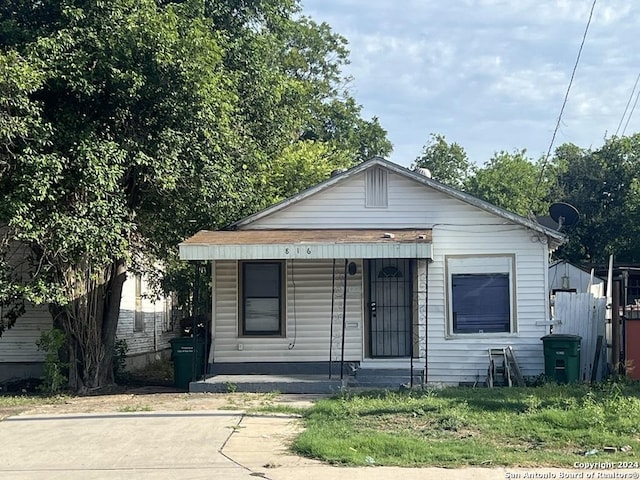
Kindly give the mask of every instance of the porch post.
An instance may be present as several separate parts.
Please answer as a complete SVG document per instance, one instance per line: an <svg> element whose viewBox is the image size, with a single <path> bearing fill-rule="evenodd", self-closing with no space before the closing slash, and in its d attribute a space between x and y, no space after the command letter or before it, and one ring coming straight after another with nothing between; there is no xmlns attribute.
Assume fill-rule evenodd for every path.
<svg viewBox="0 0 640 480"><path fill-rule="evenodd" d="M210 345L208 354L207 363L209 364L213 364L214 358L214 341L216 329L216 261L212 259L211 264L211 322L210 339L209 337ZM207 366L205 373L208 371L208 365Z"/></svg>
<svg viewBox="0 0 640 480"><path fill-rule="evenodd" d="M342 336L340 373L340 379L343 380L344 374L344 356L345 342L346 320L346 311L347 293L347 289L348 259L345 259L344 270L344 276L343 299L342 326Z"/></svg>
<svg viewBox="0 0 640 480"><path fill-rule="evenodd" d="M192 319L192 339L193 343L192 367L192 376L191 381L195 382L197 379L196 373L197 365L197 321L200 310L199 306L200 300L200 261L194 261L193 263L195 271L193 296Z"/></svg>
<svg viewBox="0 0 640 480"><path fill-rule="evenodd" d="M425 356L425 365L423 385L424 387L428 382L428 300L429 296L428 279L428 271L429 259L424 259L425 267L424 297L425 301L424 326L424 334Z"/></svg>
<svg viewBox="0 0 640 480"><path fill-rule="evenodd" d="M330 331L329 357L329 379L333 378L332 377L332 357L333 335L334 312L335 298L335 286L336 264L336 258L333 259L332 278L331 301Z"/></svg>
<svg viewBox="0 0 640 480"><path fill-rule="evenodd" d="M417 259L417 283L416 287L417 317L414 323L414 328L416 329L417 341L416 343L418 359L424 354L424 372L422 382L422 387L427 383L428 373L428 296L428 259Z"/></svg>

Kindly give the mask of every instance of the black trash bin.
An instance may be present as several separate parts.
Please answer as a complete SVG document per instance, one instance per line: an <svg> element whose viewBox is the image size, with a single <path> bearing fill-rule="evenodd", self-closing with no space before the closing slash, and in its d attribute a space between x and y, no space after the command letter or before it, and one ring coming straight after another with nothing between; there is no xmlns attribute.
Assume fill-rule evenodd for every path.
<svg viewBox="0 0 640 480"><path fill-rule="evenodd" d="M203 338L196 337L195 342L195 353L194 350L194 337L178 337L170 340L174 370L174 387L182 389L188 389L189 384L194 378L198 378L203 375L204 371L205 351L205 343Z"/></svg>
<svg viewBox="0 0 640 480"><path fill-rule="evenodd" d="M552 334L542 337L544 354L545 368L545 375L559 383L567 383L578 382L580 378L581 343L582 337L577 335L561 334Z"/></svg>

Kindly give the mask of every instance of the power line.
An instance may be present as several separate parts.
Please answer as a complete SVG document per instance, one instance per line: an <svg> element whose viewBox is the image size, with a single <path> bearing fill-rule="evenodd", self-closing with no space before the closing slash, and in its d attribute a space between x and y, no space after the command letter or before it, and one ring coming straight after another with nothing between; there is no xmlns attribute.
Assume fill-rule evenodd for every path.
<svg viewBox="0 0 640 480"><path fill-rule="evenodd" d="M624 136L628 125L631 118L634 112L640 96L640 90L636 93L636 98L633 105L626 122L622 134L622 136Z"/></svg>
<svg viewBox="0 0 640 480"><path fill-rule="evenodd" d="M564 110L566 106L576 71L580 61L581 55L592 19L597 0L593 0L588 19L583 35L577 56L563 101L553 133L549 147L542 163L540 174L534 191L534 196L531 198L530 209L531 210L533 206L533 200L537 194L540 184L541 184L545 169L554 144L557 133L561 123Z"/></svg>
<svg viewBox="0 0 640 480"><path fill-rule="evenodd" d="M625 117L629 106L632 100L637 87L638 83L640 80L640 72L637 77L634 85L623 113L618 126L615 133L615 136L617 136ZM636 104L637 102L637 96L636 98ZM635 105L634 103L634 107L635 109ZM626 130L626 126L625 124L625 128Z"/></svg>

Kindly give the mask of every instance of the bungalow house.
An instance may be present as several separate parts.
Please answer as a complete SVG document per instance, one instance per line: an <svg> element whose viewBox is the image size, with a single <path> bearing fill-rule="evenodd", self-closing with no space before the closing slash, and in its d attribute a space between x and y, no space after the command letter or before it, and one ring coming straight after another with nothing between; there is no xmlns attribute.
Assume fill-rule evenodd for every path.
<svg viewBox="0 0 640 480"><path fill-rule="evenodd" d="M489 365L488 349L512 345L523 375L538 375L544 371L541 337L549 333L548 269L550 252L563 242L563 234L452 188L426 176L380 158L373 158L275 205L236 222L222 231L200 231L179 245L182 260L212 262L212 347L208 355L210 374L272 373L326 373L331 366L346 365L357 375L369 371L379 375L419 367L425 383L450 385L484 383Z"/></svg>

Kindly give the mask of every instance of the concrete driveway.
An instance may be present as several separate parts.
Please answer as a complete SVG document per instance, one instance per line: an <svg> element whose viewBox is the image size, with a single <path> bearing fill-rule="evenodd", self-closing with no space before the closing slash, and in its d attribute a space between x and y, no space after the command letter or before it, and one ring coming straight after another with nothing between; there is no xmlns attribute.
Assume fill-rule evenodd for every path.
<svg viewBox="0 0 640 480"><path fill-rule="evenodd" d="M67 480L84 479L203 479L222 478L226 480L264 478L274 480L313 480L317 479L372 480L394 479L481 480L512 478L589 478L575 476L580 470L562 469L541 469L471 468L465 469L369 467L361 468L339 468L291 455L287 451L287 441L299 428L296 418L276 415L245 415L242 411L220 411L111 413L106 414L26 415L11 417L0 422L0 479L62 479ZM626 474L638 472L626 470Z"/></svg>

